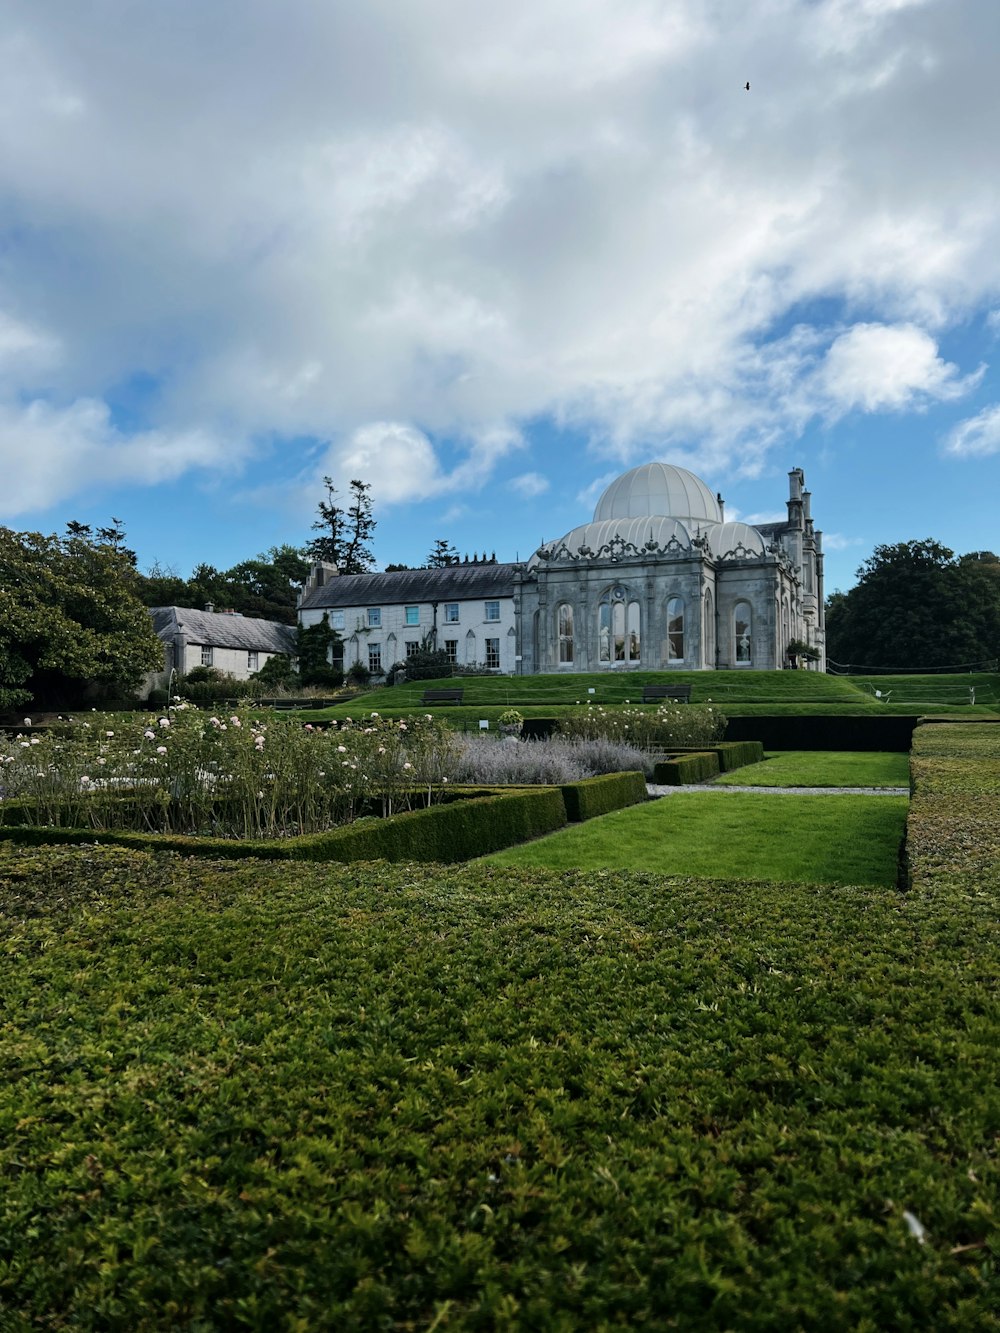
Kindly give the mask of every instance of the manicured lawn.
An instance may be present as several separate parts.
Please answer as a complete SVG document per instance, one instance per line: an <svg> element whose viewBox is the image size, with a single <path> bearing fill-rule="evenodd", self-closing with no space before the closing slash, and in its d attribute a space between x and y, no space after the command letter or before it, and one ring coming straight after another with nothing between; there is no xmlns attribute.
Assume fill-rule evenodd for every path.
<svg viewBox="0 0 1000 1333"><path fill-rule="evenodd" d="M0 1308L3 1328L337 1330L586 1330L995 1329L998 1163L993 1147L998 1124L995 893L913 893L596 872L517 872L509 869L216 864L87 847L0 854L0 1057ZM927 1230L924 1245L908 1232L905 1210Z"/></svg>
<svg viewBox="0 0 1000 1333"><path fill-rule="evenodd" d="M908 801L905 797L838 795L782 795L680 791L665 798L603 816L485 859L488 864L559 869L626 869L660 874L812 883L892 885L896 882L898 852L905 825Z"/></svg>
<svg viewBox="0 0 1000 1333"><path fill-rule="evenodd" d="M780 787L784 786L833 787L909 787L909 757L905 754L869 752L780 751L766 754L763 763L747 766L723 775L715 781L717 785Z"/></svg>

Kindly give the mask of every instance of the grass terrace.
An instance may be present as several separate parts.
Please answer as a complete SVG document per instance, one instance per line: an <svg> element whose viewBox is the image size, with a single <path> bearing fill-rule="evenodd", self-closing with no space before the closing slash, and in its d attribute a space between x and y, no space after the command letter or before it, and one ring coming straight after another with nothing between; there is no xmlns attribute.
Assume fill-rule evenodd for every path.
<svg viewBox="0 0 1000 1333"><path fill-rule="evenodd" d="M374 707L385 716L404 716L426 708L420 701L425 689L461 686L465 694L461 705L431 705L433 713L454 725L476 728L482 719L496 727L501 711L515 706L527 717L558 717L589 703L641 705L643 686L667 683L692 685L691 704L713 704L730 716L778 714L960 713L964 716L1000 716L1000 674L985 673L972 676L864 677L835 676L810 671L732 672L616 672L523 676L468 676L416 682L368 692L342 704L308 713L310 720L366 717ZM888 703L875 697L874 689L892 693ZM976 689L976 705L969 706L969 685Z"/></svg>

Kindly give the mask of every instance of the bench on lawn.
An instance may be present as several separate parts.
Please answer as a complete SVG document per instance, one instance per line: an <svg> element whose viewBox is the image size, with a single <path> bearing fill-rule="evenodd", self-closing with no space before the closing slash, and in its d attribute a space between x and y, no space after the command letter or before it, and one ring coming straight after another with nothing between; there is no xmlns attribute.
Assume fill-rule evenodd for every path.
<svg viewBox="0 0 1000 1333"><path fill-rule="evenodd" d="M648 685L643 688L642 702L647 703L665 699L689 702L692 688L691 684L678 684L676 685Z"/></svg>
<svg viewBox="0 0 1000 1333"><path fill-rule="evenodd" d="M428 689L424 691L421 700L422 704L445 703L462 704L464 692L463 686L455 688L444 688Z"/></svg>

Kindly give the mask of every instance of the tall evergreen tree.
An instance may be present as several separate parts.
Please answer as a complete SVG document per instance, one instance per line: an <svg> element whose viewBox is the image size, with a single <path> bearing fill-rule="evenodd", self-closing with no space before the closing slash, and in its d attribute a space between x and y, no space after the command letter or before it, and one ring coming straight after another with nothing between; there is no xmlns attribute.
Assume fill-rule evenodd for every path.
<svg viewBox="0 0 1000 1333"><path fill-rule="evenodd" d="M433 547L427 558L427 566L433 568L440 568L459 564L459 554L452 544L445 539L436 539Z"/></svg>
<svg viewBox="0 0 1000 1333"><path fill-rule="evenodd" d="M306 552L311 559L336 563L341 574L368 573L375 559L369 545L376 525L372 512L371 485L355 478L350 483L352 502L346 509L336 503L337 492L330 477L326 475L323 480L327 496L317 505L318 517L311 528L322 535L312 539L307 545Z"/></svg>

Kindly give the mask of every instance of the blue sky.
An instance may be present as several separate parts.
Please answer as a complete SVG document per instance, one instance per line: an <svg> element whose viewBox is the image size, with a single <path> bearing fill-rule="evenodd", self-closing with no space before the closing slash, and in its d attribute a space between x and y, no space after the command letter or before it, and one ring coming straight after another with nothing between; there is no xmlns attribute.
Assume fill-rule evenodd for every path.
<svg viewBox="0 0 1000 1333"><path fill-rule="evenodd" d="M789 468L803 466L827 552L827 588L847 587L875 544L931 536L958 551L1000 547L1000 178L996 173L1000 5L971 0L519 0L488 8L460 0L368 1L174 0L170 6L7 0L0 18L0 524L44 531L120 516L142 566L230 565L280 543L306 541L325 474L372 483L378 560L420 564L436 538L511 560L589 518L604 483L654 457L689 466L725 496L728 516L771 521L783 514Z"/></svg>

